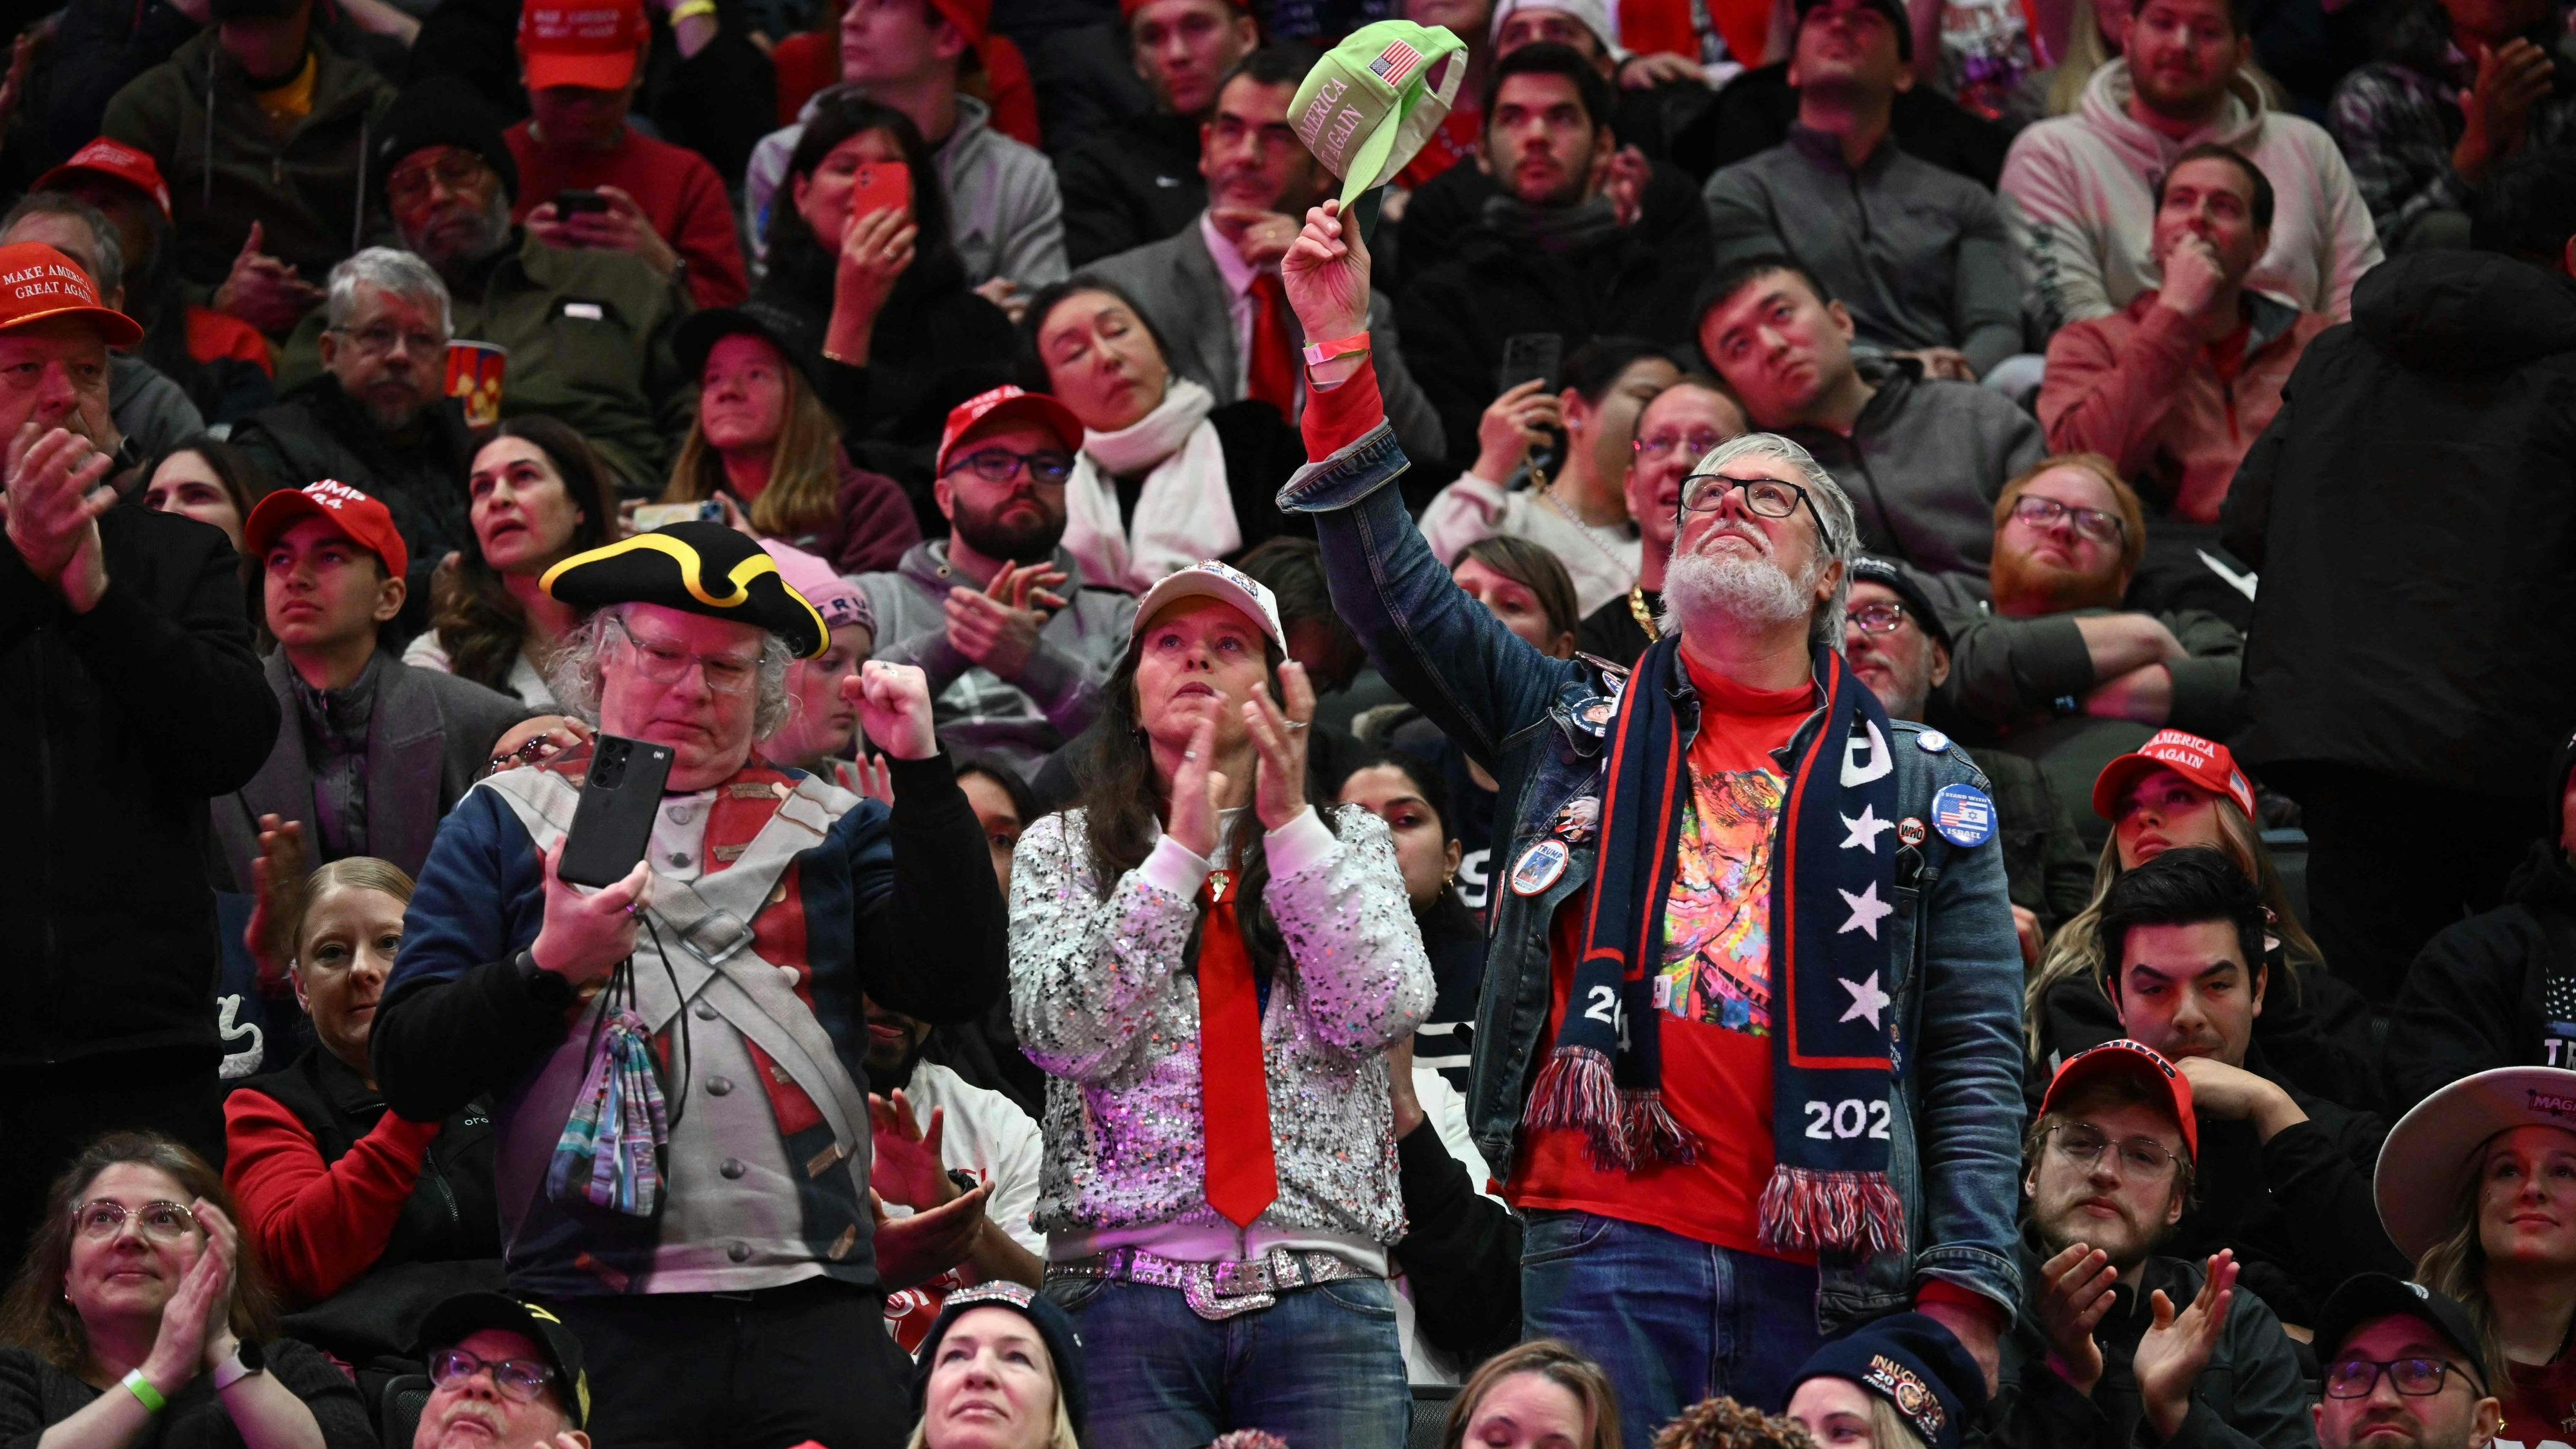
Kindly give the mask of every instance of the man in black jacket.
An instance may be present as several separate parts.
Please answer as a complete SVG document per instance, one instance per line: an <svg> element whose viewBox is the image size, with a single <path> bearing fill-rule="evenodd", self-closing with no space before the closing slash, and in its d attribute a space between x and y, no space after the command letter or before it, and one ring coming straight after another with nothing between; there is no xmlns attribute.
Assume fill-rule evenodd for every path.
<svg viewBox="0 0 2576 1449"><path fill-rule="evenodd" d="M1421 259L1396 308L1404 360L1440 415L1452 457L1475 455L1479 421L1495 394L1509 338L1553 333L1565 354L1598 335L1634 336L1669 347L1690 336L1689 299L1710 265L1710 231L1704 207L1646 205L1647 170L1611 156L1610 85L1583 55L1564 45L1541 43L1517 49L1494 65L1484 94L1485 142L1492 172L1505 193L1487 200L1479 221L1458 235L1446 260Z"/></svg>
<svg viewBox="0 0 2576 1449"><path fill-rule="evenodd" d="M2191 1445L2195 1449L2302 1449L2311 1443L2305 1391L2295 1349L2272 1310L2251 1291L2234 1287L2237 1265L2223 1254L2202 1262L2157 1254L2191 1201L2198 1140L2190 1083L2168 1059L2135 1041L2113 1041L2068 1058L2053 1079L2026 1143L2023 1310L2006 1342L1991 1417L1992 1441L2002 1449L2119 1449L2123 1446Z"/></svg>
<svg viewBox="0 0 2576 1449"><path fill-rule="evenodd" d="M1259 43L1258 27L1249 9L1233 0L1124 0L1121 9L1136 71L1155 96L1153 111L1117 122L1075 142L1055 158L1068 260L1076 267L1170 236L1194 221L1209 197L1200 166L1201 134L1216 103L1220 81Z"/></svg>
<svg viewBox="0 0 2576 1449"><path fill-rule="evenodd" d="M108 346L134 342L140 328L103 307L78 267L50 246L0 246L0 446L5 446L6 548L0 548L0 748L18 821L0 848L0 912L11 924L0 983L0 1244L21 1244L54 1174L93 1136L114 1128L155 1128L177 1136L212 1161L221 1161L214 910L202 863L206 799L241 786L265 757L280 716L251 651L235 557L217 529L120 501L108 483L119 442L107 412Z"/></svg>
<svg viewBox="0 0 2576 1449"><path fill-rule="evenodd" d="M2576 606L2576 435L2566 427L2566 399L2576 382L2576 287L2568 277L2576 215L2576 154L2539 151L2496 169L2477 200L2477 252L2431 251L2393 258L2354 290L2352 324L2318 336L2289 379L2281 411L2246 455L2221 516L2227 547L2263 573L2243 667L2254 730L2245 763L2303 805L2311 927L2333 969L2377 1002L2392 999L2418 949L2449 921L2493 905L2539 824L2528 794L2576 713L2576 671L2563 667L2563 621ZM2391 849L2393 805L2404 839L2440 843L2435 850Z"/></svg>
<svg viewBox="0 0 2576 1449"><path fill-rule="evenodd" d="M2576 1067L2576 863L2576 792L2569 789L2576 766L2576 737L2563 743L2552 767L2548 797L2556 831L2532 842L2499 907L2443 928L2418 954L2391 1011L2390 1038L2407 1049L2388 1053L2386 1068L2390 1108L2401 1113L2452 1081L2495 1068L2522 1065Z"/></svg>
<svg viewBox="0 0 2576 1449"><path fill-rule="evenodd" d="M2364 1270L2404 1273L2409 1267L2378 1222L2371 1179L2387 1126L2377 1117L2306 1093L2271 1074L2251 1038L2267 985L2263 959L2265 916L2259 891L2224 854L2208 847L2168 850L2120 876L2103 899L2099 923L2106 987L2126 1035L2174 1061L2190 1085L2196 1122L2197 1203L2176 1225L2172 1249L2187 1259L2232 1250L2248 1286L2292 1323L2311 1323L2316 1308L2348 1274Z"/></svg>
<svg viewBox="0 0 2576 1449"><path fill-rule="evenodd" d="M449 294L436 271L417 255L391 248L367 248L332 270L318 345L323 372L237 426L229 440L265 468L272 482L290 491L327 478L363 491L390 511L409 554L408 605L397 630L406 637L426 625L430 575L447 555L473 543L465 481L474 450L460 403L445 395L445 359L450 329Z"/></svg>

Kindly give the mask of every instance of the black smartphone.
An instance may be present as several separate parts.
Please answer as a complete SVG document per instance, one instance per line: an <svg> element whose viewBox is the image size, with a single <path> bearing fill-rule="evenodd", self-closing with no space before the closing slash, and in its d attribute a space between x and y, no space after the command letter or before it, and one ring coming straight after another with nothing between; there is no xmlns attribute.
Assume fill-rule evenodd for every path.
<svg viewBox="0 0 2576 1449"><path fill-rule="evenodd" d="M603 888L624 879L645 855L673 757L671 747L604 734L596 736L593 756L558 863L557 874L565 882Z"/></svg>
<svg viewBox="0 0 2576 1449"><path fill-rule="evenodd" d="M598 191L586 189L564 189L557 192L554 203L558 219L567 218L573 214L587 212L604 212L609 204Z"/></svg>

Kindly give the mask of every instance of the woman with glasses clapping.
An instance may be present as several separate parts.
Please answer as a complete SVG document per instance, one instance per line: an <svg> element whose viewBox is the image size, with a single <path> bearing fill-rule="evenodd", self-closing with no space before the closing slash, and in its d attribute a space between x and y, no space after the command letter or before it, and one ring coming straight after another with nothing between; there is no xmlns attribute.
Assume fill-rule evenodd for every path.
<svg viewBox="0 0 2576 1449"><path fill-rule="evenodd" d="M151 1133L111 1133L86 1149L57 1182L0 1315L0 1440L64 1449L118 1449L138 1443L208 1449L374 1449L375 1437L358 1390L322 1353L292 1340L274 1339L275 1311L254 1250L234 1227L230 1199L215 1171L181 1144Z"/></svg>

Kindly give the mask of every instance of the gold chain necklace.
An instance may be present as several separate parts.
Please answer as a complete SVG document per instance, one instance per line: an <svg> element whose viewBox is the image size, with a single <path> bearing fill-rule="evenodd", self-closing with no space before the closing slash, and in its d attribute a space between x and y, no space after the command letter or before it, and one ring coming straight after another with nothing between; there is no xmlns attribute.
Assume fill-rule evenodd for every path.
<svg viewBox="0 0 2576 1449"><path fill-rule="evenodd" d="M1577 532L1610 566L1614 573L1629 571L1627 566L1598 537L1590 526L1554 493L1551 482L1541 468L1533 463L1531 470L1533 486L1531 492L1573 526Z"/></svg>

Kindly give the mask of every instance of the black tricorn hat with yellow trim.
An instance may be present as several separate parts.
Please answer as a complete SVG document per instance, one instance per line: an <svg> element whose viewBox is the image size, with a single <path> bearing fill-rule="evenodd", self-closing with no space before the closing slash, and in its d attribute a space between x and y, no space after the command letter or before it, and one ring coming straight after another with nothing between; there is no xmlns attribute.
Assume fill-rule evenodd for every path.
<svg viewBox="0 0 2576 1449"><path fill-rule="evenodd" d="M717 522L689 521L634 535L561 561L542 576L541 587L558 601L588 609L623 603L647 603L755 625L777 635L796 658L813 658L829 644L829 630L814 607L784 580L771 556L746 534Z"/></svg>

